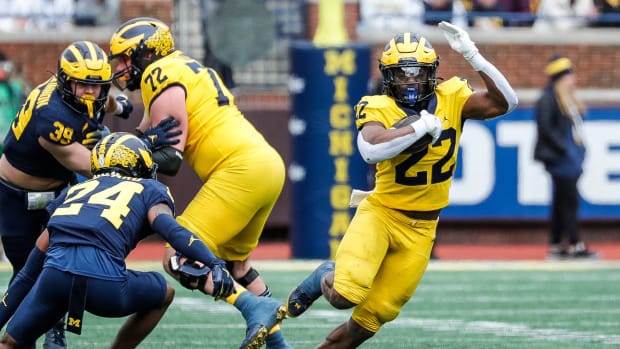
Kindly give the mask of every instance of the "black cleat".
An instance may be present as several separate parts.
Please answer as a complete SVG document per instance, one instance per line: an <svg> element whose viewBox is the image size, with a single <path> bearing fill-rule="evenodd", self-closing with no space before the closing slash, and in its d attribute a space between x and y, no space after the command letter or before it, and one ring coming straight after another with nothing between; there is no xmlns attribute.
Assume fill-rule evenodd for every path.
<svg viewBox="0 0 620 349"><path fill-rule="evenodd" d="M52 328L46 332L45 336L45 340L43 344L44 349L67 349L67 344L65 336L64 322L59 320Z"/></svg>

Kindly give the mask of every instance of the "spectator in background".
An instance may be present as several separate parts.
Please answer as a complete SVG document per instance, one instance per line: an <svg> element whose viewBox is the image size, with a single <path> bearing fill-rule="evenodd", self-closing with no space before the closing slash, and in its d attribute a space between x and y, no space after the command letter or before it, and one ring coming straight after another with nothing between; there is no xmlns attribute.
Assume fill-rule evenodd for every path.
<svg viewBox="0 0 620 349"><path fill-rule="evenodd" d="M538 133L534 154L535 159L543 163L552 180L553 190L550 219L549 246L548 259L577 258L597 258L597 253L588 250L580 235L578 219L579 197L577 183L582 173L582 166L585 155L585 149L583 135L582 118L586 111L582 102L576 98L576 78L572 62L568 58L555 55L551 58L545 70L549 80L535 106L535 113ZM562 245L564 237L568 240L568 247Z"/></svg>
<svg viewBox="0 0 620 349"><path fill-rule="evenodd" d="M17 31L39 31L54 30L67 31L71 29L72 16L74 12L75 4L75 0L20 0L12 2L11 13L14 17L12 30Z"/></svg>
<svg viewBox="0 0 620 349"><path fill-rule="evenodd" d="M467 18L467 12L463 3L459 0L424 0L424 24L428 25L435 26L442 21L450 22L459 27L466 28L468 23Z"/></svg>
<svg viewBox="0 0 620 349"><path fill-rule="evenodd" d="M591 26L596 27L620 27L620 1L616 0L594 0L594 5L596 8L598 14L596 18L592 20Z"/></svg>
<svg viewBox="0 0 620 349"><path fill-rule="evenodd" d="M114 25L118 25L118 12L119 0L75 0L75 9L73 15L73 24L80 26L93 26Z"/></svg>
<svg viewBox="0 0 620 349"><path fill-rule="evenodd" d="M531 26L534 21L534 15L537 6L540 0L497 0L498 3L501 10L506 12L509 16L504 17L504 26Z"/></svg>
<svg viewBox="0 0 620 349"><path fill-rule="evenodd" d="M21 79L16 77L16 67L13 61L8 59L4 53L0 51L0 156L2 153L4 140L10 128L11 123L19 110L25 98L25 93L26 89ZM7 261L4 251L0 242L0 259Z"/></svg>
<svg viewBox="0 0 620 349"><path fill-rule="evenodd" d="M16 68L14 62L7 58L7 56L2 52L0 52L0 156L2 152L4 140L10 128L10 125L20 108L25 98L25 87L22 81L16 77L14 73Z"/></svg>
<svg viewBox="0 0 620 349"><path fill-rule="evenodd" d="M537 31L547 32L573 30L585 27L589 24L590 19L595 16L596 10L592 0L540 0L536 13L537 17L533 25L533 29Z"/></svg>
<svg viewBox="0 0 620 349"><path fill-rule="evenodd" d="M470 15L469 24L471 27L482 28L484 29L502 27L504 24L504 20L501 15L502 10L499 5L498 0L473 0Z"/></svg>
<svg viewBox="0 0 620 349"><path fill-rule="evenodd" d="M388 30L395 31L416 29L422 27L422 18L425 10L423 3L419 0L360 0L360 26L368 30Z"/></svg>

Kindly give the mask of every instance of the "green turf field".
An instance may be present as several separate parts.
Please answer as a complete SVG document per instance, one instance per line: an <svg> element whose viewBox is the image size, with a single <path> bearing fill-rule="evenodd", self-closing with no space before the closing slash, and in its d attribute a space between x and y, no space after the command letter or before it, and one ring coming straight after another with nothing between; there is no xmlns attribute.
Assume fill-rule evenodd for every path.
<svg viewBox="0 0 620 349"><path fill-rule="evenodd" d="M620 264L598 263L557 263L535 262L511 263L489 262L467 263L437 261L431 264L413 299L405 307L397 320L387 325L362 348L454 348L473 349L492 348L545 349L620 348ZM177 296L161 323L142 345L141 348L237 348L243 337L245 327L242 318L233 307L223 302L216 302L200 293L177 287ZM283 328L290 344L299 349L314 348L333 327L347 319L349 312L332 310L322 298L303 317L285 320ZM290 289L303 279L314 264L278 262L257 264L277 298L283 300ZM82 336L68 334L69 348L106 348L120 325L122 319L102 319L86 315ZM157 264L151 265L134 265L139 269L159 268ZM5 285L9 274L5 271L0 273L1 280Z"/></svg>

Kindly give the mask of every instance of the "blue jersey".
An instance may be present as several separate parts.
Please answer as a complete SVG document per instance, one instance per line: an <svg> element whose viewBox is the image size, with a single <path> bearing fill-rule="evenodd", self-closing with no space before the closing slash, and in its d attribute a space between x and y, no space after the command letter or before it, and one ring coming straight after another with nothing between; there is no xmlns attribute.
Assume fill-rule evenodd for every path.
<svg viewBox="0 0 620 349"><path fill-rule="evenodd" d="M13 122L5 139L3 151L5 156L12 166L29 175L38 177L60 179L68 182L73 178L73 173L61 164L47 151L39 143L39 137L58 145L68 145L74 142L81 142L86 134L96 130L103 118L103 111L92 119L86 114L77 112L63 101L58 91L56 79L53 77L38 86L30 93Z"/></svg>
<svg viewBox="0 0 620 349"><path fill-rule="evenodd" d="M50 244L45 265L80 275L106 279L122 279L126 277L125 258L145 236L151 233L150 225L147 219L147 211L156 204L165 203L174 213L174 203L167 186L153 179L139 179L114 175L102 175L67 188L60 195L47 209L52 213L47 227L50 234Z"/></svg>

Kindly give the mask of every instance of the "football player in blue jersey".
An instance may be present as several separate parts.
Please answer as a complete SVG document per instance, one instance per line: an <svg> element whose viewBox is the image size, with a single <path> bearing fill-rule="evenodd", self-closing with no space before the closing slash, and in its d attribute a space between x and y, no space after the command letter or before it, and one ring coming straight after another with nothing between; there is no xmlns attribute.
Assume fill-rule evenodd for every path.
<svg viewBox="0 0 620 349"><path fill-rule="evenodd" d="M12 123L4 142L4 151L0 159L0 206L2 210L0 217L0 234L6 255L13 268L13 280L24 266L37 238L41 233L48 218L45 206L73 181L76 173L91 177L89 162L90 152L87 146L92 146L101 135L103 130L102 119L106 112L127 118L133 107L125 97L113 98L109 93L113 75L106 53L94 43L87 41L77 41L65 48L60 55L56 74L32 90ZM61 324L46 337L46 348L65 348ZM37 256L42 259L44 254Z"/></svg>
<svg viewBox="0 0 620 349"><path fill-rule="evenodd" d="M396 35L386 45L378 63L383 76L383 94L363 97L356 107L357 142L359 152L367 163L376 164L375 189L360 196L357 210L337 250L334 261L324 262L291 292L287 301L287 313L292 317L302 315L321 294L337 309L354 309L349 320L336 327L317 348L356 348L374 335L385 324L395 319L403 306L413 295L427 267L435 237L440 212L448 203L450 183L455 170L460 138L466 119L490 119L507 113L515 108L518 102L516 94L503 74L491 63L482 56L466 31L447 22L441 22L439 26L453 50L461 54L480 76L487 89L474 92L466 80L456 76L438 84L436 76L439 58L426 37L409 32ZM418 144L428 133L429 143ZM412 122L398 122L408 117Z"/></svg>
<svg viewBox="0 0 620 349"><path fill-rule="evenodd" d="M68 311L67 329L78 334L83 330L83 311L105 317L120 317L129 316L112 343L111 348L135 348L155 327L174 298L174 290L160 273L128 270L124 259L146 235L157 233L183 255L203 264L199 268L180 266L179 271L193 282L204 284L205 291L217 298L226 297L235 292L234 281L226 269L226 262L218 258L193 234L179 225L173 217L174 205L169 189L163 184L154 179L157 165L153 162L151 152L145 143L131 133L119 132L104 137L92 150L91 167L93 178L64 189L47 209L52 213L47 226L37 243L48 242L47 255L42 271L33 288L18 307L0 342L0 348L12 348L34 341Z"/></svg>

